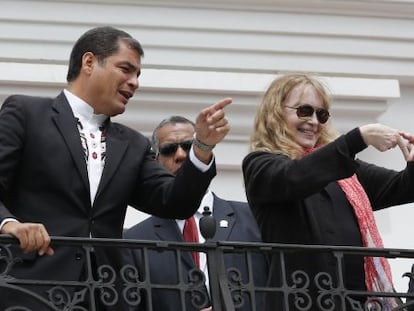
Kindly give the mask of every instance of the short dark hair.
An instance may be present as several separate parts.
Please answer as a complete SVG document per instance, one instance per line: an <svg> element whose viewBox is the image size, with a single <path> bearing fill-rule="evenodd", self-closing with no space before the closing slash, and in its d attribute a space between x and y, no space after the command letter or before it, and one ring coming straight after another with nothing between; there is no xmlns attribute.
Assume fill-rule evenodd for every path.
<svg viewBox="0 0 414 311"><path fill-rule="evenodd" d="M98 62L102 63L106 58L116 53L119 49L120 40L123 40L128 43L130 47L136 51L141 56L145 55L143 49L140 43L129 34L127 32L108 26L98 27L91 29L86 32L78 39L73 47L70 57L67 77L67 81L70 82L78 77L82 64L82 58L85 53L90 52L94 54L97 58Z"/></svg>
<svg viewBox="0 0 414 311"><path fill-rule="evenodd" d="M161 121L153 131L151 139L151 145L152 149L155 154L158 154L159 150L159 145L158 130L168 124L170 124L174 125L178 123L179 124L183 123L184 124L191 124L195 131L195 123L188 119L184 117L175 115L165 119Z"/></svg>

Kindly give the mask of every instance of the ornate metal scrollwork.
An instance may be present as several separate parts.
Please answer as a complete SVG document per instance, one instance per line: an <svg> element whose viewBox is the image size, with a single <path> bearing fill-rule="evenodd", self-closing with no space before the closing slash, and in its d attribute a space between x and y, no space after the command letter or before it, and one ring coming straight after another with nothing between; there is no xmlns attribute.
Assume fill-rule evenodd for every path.
<svg viewBox="0 0 414 311"><path fill-rule="evenodd" d="M299 310L305 311L310 309L312 305L312 300L309 291L310 279L307 273L303 271L297 270L292 273L291 278L292 284L289 289L290 294L293 295L294 303L295 307Z"/></svg>
<svg viewBox="0 0 414 311"><path fill-rule="evenodd" d="M316 275L314 279L316 286L318 290L318 296L316 301L318 306L321 310L331 311L335 310L336 306L335 294L336 290L334 287L334 283L331 275L325 272L321 272Z"/></svg>
<svg viewBox="0 0 414 311"><path fill-rule="evenodd" d="M196 308L200 308L208 303L209 299L208 294L205 287L205 276L203 272L199 269L191 269L188 273L188 278L189 282L186 285L184 291L190 294L191 300L192 305Z"/></svg>
<svg viewBox="0 0 414 311"><path fill-rule="evenodd" d="M242 280L242 276L241 271L235 268L229 268L227 270L228 284L231 294L235 309L244 306L245 303L244 294L247 290L246 284L244 284Z"/></svg>
<svg viewBox="0 0 414 311"><path fill-rule="evenodd" d="M1 245L0 243L0 274L2 278L7 277L7 276L14 265L21 262L21 258L15 258L12 253L10 247L11 249L11 244ZM1 282L1 277L0 280Z"/></svg>
<svg viewBox="0 0 414 311"><path fill-rule="evenodd" d="M57 307L58 310L70 310L85 311L89 311L84 307L80 306L79 304L85 301L86 296L88 292L87 288L82 289L72 294L63 287L61 286L57 286L47 291L49 300L53 305Z"/></svg>
<svg viewBox="0 0 414 311"><path fill-rule="evenodd" d="M145 287L144 282L140 280L139 275L138 269L134 266L128 264L122 267L120 271L120 277L124 284L124 287L122 291L122 297L129 305L133 306L137 306L141 303L142 299L141 294L141 289Z"/></svg>
<svg viewBox="0 0 414 311"><path fill-rule="evenodd" d="M118 301L118 293L115 287L115 283L117 274L111 266L107 265L102 265L97 268L97 277L100 279L92 283L95 290L99 290L99 298L104 305L109 306L115 305Z"/></svg>

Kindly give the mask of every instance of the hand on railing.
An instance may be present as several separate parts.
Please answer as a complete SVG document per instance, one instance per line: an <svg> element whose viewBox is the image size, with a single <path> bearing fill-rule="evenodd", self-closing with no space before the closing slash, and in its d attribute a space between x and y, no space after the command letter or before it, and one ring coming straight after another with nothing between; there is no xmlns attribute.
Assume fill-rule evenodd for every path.
<svg viewBox="0 0 414 311"><path fill-rule="evenodd" d="M40 256L45 254L50 255L54 255L54 250L50 246L50 237L46 229L43 224L33 223L22 223L15 221L9 221L4 224L2 228L1 233L5 234L9 234L17 238L20 242L20 247L25 253L33 251L37 251Z"/></svg>

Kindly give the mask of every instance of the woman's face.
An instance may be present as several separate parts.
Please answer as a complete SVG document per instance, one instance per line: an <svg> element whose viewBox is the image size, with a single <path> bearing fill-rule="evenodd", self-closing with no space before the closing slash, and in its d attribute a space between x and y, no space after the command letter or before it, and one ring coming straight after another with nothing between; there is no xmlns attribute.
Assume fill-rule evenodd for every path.
<svg viewBox="0 0 414 311"><path fill-rule="evenodd" d="M322 97L318 93L312 85L302 85L304 84L294 87L284 103L285 118L288 129L294 137L295 142L302 146L304 150L315 147L320 135L320 133L324 125L319 122L315 112L309 117L299 117L297 114L297 108L304 105L311 105L315 110L319 108L324 108Z"/></svg>

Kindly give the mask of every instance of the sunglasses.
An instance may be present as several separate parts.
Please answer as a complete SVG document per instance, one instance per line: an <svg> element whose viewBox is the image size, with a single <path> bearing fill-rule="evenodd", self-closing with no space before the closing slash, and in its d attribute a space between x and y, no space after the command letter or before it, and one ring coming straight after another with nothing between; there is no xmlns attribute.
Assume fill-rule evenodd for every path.
<svg viewBox="0 0 414 311"><path fill-rule="evenodd" d="M186 152L190 152L189 151L191 148L193 141L191 140L187 140L189 141L184 141L177 143L166 143L164 144L159 146L159 154L163 155L164 156L171 156L175 154L179 146Z"/></svg>
<svg viewBox="0 0 414 311"><path fill-rule="evenodd" d="M305 104L297 107L293 107L285 106L288 108L295 109L296 113L299 118L303 118L312 117L315 112L316 116L319 123L323 124L327 122L330 116L330 114L328 110L321 108L316 108L316 109L312 106L308 104Z"/></svg>

